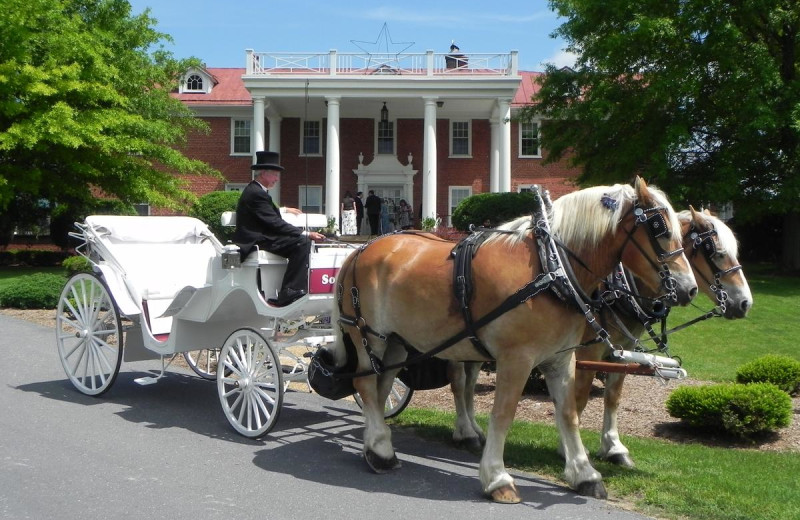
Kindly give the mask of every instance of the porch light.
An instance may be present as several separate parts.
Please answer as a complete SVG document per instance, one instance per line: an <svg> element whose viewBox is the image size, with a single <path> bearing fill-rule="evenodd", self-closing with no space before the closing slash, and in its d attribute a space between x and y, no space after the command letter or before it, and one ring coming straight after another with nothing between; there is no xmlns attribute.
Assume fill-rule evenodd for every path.
<svg viewBox="0 0 800 520"><path fill-rule="evenodd" d="M383 106L381 110L381 114L380 118L381 122L388 122L389 118L388 117L388 109L386 106L386 102L383 102Z"/></svg>

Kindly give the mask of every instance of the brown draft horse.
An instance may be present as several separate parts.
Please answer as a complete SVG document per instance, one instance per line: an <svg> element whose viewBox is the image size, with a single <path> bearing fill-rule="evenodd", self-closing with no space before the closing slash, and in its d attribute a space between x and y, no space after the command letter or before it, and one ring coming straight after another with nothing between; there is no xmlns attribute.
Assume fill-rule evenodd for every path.
<svg viewBox="0 0 800 520"><path fill-rule="evenodd" d="M387 367L406 359L406 344L423 353L433 349L464 330L463 317L453 295L453 263L450 256L453 243L427 234L395 234L379 238L348 258L339 273L341 307L333 313L342 326L331 349L337 368L347 365L346 335L356 347L359 371L370 370L376 357ZM580 493L602 498L607 496L601 475L591 466L580 439L575 395L574 346L580 341L586 324L584 316L548 292L528 299L480 328L477 335L497 365L497 387L479 472L482 489L496 501L510 503L520 502L519 494L503 463L504 442L523 388L533 366L542 366L557 407L556 420L564 446L566 482ZM583 264L570 260L577 286L588 292L621 261L655 292L661 286L665 268L670 271L674 293L681 304L692 300L697 289L692 270L682 252L678 220L665 195L637 178L635 187L620 185L590 188L562 197L553 204L551 231ZM474 298L471 313L476 319L487 315L518 290L542 273L531 217L522 217L501 227L513 233L493 235L478 248L472 264ZM369 467L380 473L400 466L391 442L391 432L384 421L384 405L398 368L355 378L353 382L362 399L365 424L363 451ZM456 361L486 361L469 339L463 339L437 356ZM656 239L648 225L636 225L652 215L665 227Z"/></svg>
<svg viewBox="0 0 800 520"><path fill-rule="evenodd" d="M737 259L738 247L735 236L728 226L709 213L696 211L691 208L678 214L682 229L684 247L701 289L713 302L717 303L719 312L725 319L737 319L746 317L753 300L749 286ZM604 387L604 415L600 449L598 457L629 468L635 466L627 448L622 443L619 437L617 415L625 374L609 372L606 377ZM576 375L576 389L578 413L581 414L587 404L595 372L590 370L577 370ZM595 344L576 351L577 360L599 361L609 353L604 345ZM619 318L634 338L639 338L645 331L645 326L632 314L618 313ZM613 343L627 350L635 346L633 340L619 331L611 331ZM639 292L645 297L656 297L646 287ZM589 341L592 337L588 330L583 339Z"/></svg>
<svg viewBox="0 0 800 520"><path fill-rule="evenodd" d="M738 244L732 230L723 222L706 211L698 212L691 208L678 214L683 236L683 244L696 278L702 281L700 288L717 306L716 311L724 318L733 320L746 317L752 305L753 300L749 286L737 258ZM474 383L477 378L481 363L453 363L448 364L448 375L456 407L456 419L453 436L455 444L473 451L480 450L485 438L474 417ZM600 447L597 457L622 466L634 468L634 462L619 436L617 415L625 374L610 372L606 376L604 387L604 415ZM604 307L599 314L600 322L614 324L609 313L614 311L630 335L624 333L617 327L610 327L611 343L629 351L636 346L633 338L639 338L647 329L630 307L619 300L612 302L610 310ZM576 370L576 391L578 414L582 414L586 406L596 372L591 370ZM581 361L600 361L610 353L606 344L596 343L576 350L576 360ZM655 299L660 295L641 285L634 277L634 285L639 288L638 293L647 300ZM589 342L595 335L588 326L582 341ZM642 311L652 315L647 302L638 302Z"/></svg>

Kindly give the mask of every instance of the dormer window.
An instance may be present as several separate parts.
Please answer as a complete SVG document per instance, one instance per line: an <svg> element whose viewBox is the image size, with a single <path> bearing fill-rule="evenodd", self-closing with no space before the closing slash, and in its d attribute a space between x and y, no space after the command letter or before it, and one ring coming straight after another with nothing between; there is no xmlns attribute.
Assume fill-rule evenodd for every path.
<svg viewBox="0 0 800 520"><path fill-rule="evenodd" d="M204 69L201 70L195 69L187 72L180 84L179 89L179 93L191 93L195 94L199 93L210 94L217 80Z"/></svg>
<svg viewBox="0 0 800 520"><path fill-rule="evenodd" d="M196 74L191 74L187 79L187 91L204 91L203 84L203 79L200 75Z"/></svg>

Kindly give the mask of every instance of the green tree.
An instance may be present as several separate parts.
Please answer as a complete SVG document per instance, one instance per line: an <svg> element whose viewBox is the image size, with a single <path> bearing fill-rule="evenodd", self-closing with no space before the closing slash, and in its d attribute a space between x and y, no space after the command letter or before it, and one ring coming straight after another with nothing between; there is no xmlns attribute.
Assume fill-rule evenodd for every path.
<svg viewBox="0 0 800 520"><path fill-rule="evenodd" d="M521 117L543 117L542 141L549 161L569 157L584 169L579 182L592 183L627 180L638 172L668 191L676 203L733 202L738 220L752 220L767 214L784 214L783 267L800 270L800 95L798 72L800 53L800 4L794 0L670 0L613 0L598 3L591 0L550 0L550 7L567 20L555 32L578 57L575 69L558 69L549 65L534 104Z"/></svg>
<svg viewBox="0 0 800 520"><path fill-rule="evenodd" d="M220 175L203 162L187 158L179 151L188 131L207 128L182 103L170 96L183 70L198 63L196 59L177 60L161 46L170 37L155 31L148 11L134 17L126 0L4 0L0 15L0 137L0 213L20 193L50 202L80 205L101 194L130 203L148 202L153 205L177 209L188 207L195 199L185 188L185 174Z"/></svg>

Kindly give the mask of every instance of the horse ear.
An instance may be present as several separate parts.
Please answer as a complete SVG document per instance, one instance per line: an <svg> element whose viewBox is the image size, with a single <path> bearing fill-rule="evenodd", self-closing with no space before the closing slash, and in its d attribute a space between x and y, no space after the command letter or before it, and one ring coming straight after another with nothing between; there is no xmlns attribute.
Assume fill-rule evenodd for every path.
<svg viewBox="0 0 800 520"><path fill-rule="evenodd" d="M708 210L707 208L703 210L703 212L705 215L712 216L712 214L709 209Z"/></svg>
<svg viewBox="0 0 800 520"><path fill-rule="evenodd" d="M692 205L689 205L689 207L692 217L693 220L697 220L698 218L698 214L696 210L694 209Z"/></svg>
<svg viewBox="0 0 800 520"><path fill-rule="evenodd" d="M649 197L649 193L648 189L647 184L644 179L637 175L634 184L635 190L639 199L644 199Z"/></svg>

